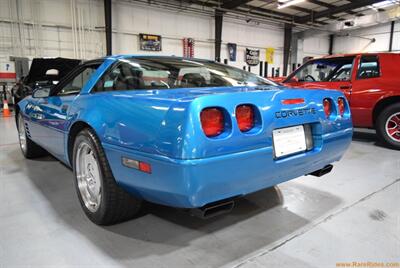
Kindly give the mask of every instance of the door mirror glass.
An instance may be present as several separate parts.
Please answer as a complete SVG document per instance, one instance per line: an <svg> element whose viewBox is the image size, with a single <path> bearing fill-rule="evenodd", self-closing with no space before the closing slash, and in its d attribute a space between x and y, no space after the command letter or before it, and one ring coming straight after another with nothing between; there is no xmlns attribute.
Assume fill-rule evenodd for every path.
<svg viewBox="0 0 400 268"><path fill-rule="evenodd" d="M36 89L33 93L32 97L35 98L45 98L49 96L51 87L40 87Z"/></svg>

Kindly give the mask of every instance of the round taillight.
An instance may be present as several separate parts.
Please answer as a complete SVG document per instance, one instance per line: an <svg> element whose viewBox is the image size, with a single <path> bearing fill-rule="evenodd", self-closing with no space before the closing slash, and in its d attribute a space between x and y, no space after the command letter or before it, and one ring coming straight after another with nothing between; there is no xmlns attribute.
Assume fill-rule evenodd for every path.
<svg viewBox="0 0 400 268"><path fill-rule="evenodd" d="M342 97L338 98L338 108L340 116L343 116L345 112L345 102L344 98L340 98Z"/></svg>
<svg viewBox="0 0 400 268"><path fill-rule="evenodd" d="M207 137L213 137L218 135L222 133L224 129L224 117L223 113L220 109L216 108L207 108L203 110L202 111L200 115L200 116L202 128L204 132Z"/></svg>
<svg viewBox="0 0 400 268"><path fill-rule="evenodd" d="M246 132L250 130L254 127L254 110L253 106L249 105L240 105L236 107L236 118L238 125L239 129L243 132Z"/></svg>
<svg viewBox="0 0 400 268"><path fill-rule="evenodd" d="M323 102L323 106L325 114L327 118L331 115L332 109L332 104L330 100L328 99L324 99Z"/></svg>

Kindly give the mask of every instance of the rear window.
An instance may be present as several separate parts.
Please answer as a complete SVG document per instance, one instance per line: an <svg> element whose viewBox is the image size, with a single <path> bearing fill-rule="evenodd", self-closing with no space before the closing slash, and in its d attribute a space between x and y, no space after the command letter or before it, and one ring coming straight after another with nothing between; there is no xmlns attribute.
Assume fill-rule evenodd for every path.
<svg viewBox="0 0 400 268"><path fill-rule="evenodd" d="M183 88L215 87L234 86L247 86L276 85L276 84L264 78L240 69L217 63L212 61L162 57L137 57L129 59L123 59L118 62L99 80L94 89L95 92L122 90L139 90Z"/></svg>

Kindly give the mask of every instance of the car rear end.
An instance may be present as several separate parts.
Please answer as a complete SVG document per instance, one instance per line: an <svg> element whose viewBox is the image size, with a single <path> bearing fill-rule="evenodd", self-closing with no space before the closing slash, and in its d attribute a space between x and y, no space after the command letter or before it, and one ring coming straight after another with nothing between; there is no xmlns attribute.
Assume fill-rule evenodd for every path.
<svg viewBox="0 0 400 268"><path fill-rule="evenodd" d="M193 97L193 92L173 102L162 120L155 145L157 154L109 145L104 146L117 182L129 191L149 201L177 207L192 208L214 207L215 204L225 204L226 200L230 200L319 170L319 175L330 171L331 164L341 158L351 142L352 134L352 126L349 106L342 93L334 91L316 90L298 90L278 89L269 90L245 88L232 92L212 92L215 94L205 94L206 90L199 90L197 95Z"/></svg>

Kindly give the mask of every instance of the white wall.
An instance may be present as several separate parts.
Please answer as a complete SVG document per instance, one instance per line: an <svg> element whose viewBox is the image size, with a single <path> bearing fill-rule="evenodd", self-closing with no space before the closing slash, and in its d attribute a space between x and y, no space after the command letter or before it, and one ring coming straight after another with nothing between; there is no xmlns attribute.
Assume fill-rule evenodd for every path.
<svg viewBox="0 0 400 268"><path fill-rule="evenodd" d="M0 0L0 63L8 61L9 56L45 57L64 57L90 59L104 56L105 50L104 17L103 0ZM169 11L146 6L142 6L124 1L113 1L113 53L149 54L182 55L182 38L191 37L196 40L195 51L195 57L210 59L214 59L214 18L209 16ZM269 66L269 75L272 67L282 68L283 29L273 26L249 24L228 18L224 18L221 55L222 60L228 58L227 43L232 42L238 44L237 61L228 63L241 68L246 65L244 61L246 47L260 49L260 60L265 61L265 47L275 47L275 64ZM335 37L334 53L367 52L387 51L389 45L390 23L348 32L351 36ZM319 57L327 54L329 47L329 36L314 35L298 41L297 62L301 64L303 57L308 56ZM160 34L163 39L161 52L148 52L139 50L138 33ZM400 22L396 21L393 49L400 52ZM75 28L81 29L74 32L71 29L73 16L75 20ZM356 36L377 39L375 43ZM251 69L253 73L258 73L258 66ZM18 15L23 23L17 24ZM71 9L72 2L76 2L75 8ZM19 14L16 6L19 1ZM21 34L22 42L18 39Z"/></svg>
<svg viewBox="0 0 400 268"><path fill-rule="evenodd" d="M387 52L389 48L389 44L391 24L386 22L385 24L381 24L371 27L355 30L349 32L350 36L335 37L334 48L334 53L341 53L364 52ZM393 39L393 51L400 52L400 23L398 20L395 24L395 31ZM372 43L371 41L363 38L375 38L376 42Z"/></svg>
<svg viewBox="0 0 400 268"><path fill-rule="evenodd" d="M8 61L9 56L44 57L65 57L89 59L104 56L105 52L104 13L102 0L76 0L76 7L71 10L71 0L0 0L0 62ZM210 59L214 59L214 21L213 17L202 15L187 14L147 7L121 1L113 1L113 53L148 54L158 54L182 56L182 38L189 37L196 39L195 57ZM230 42L238 44L237 61L229 63L240 68L245 65L244 59L246 47L260 49L260 60L265 61L265 47L275 47L275 63L270 67L282 67L283 29L261 25L251 25L224 17L221 59L229 58L226 43ZM162 52L147 52L139 50L138 33L162 34ZM71 31L73 15L75 19L75 32ZM258 73L258 67L252 67L252 72ZM19 14L17 10L17 2L19 2ZM18 25L18 16L22 23Z"/></svg>

